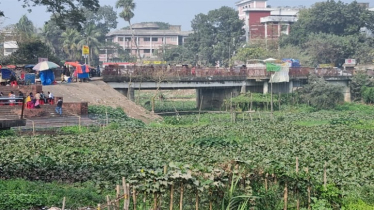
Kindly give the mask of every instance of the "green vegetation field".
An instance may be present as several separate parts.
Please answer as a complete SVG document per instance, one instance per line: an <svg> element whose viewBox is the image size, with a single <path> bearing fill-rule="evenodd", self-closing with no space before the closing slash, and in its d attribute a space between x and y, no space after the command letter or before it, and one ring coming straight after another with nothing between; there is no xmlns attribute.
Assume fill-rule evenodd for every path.
<svg viewBox="0 0 374 210"><path fill-rule="evenodd" d="M138 205L149 205L155 195L163 199L161 209L169 208L168 194L172 185L176 186L175 197L182 182L185 187L185 209L195 209L194 196L199 191L201 209L209 209L209 201L213 201L214 209L221 209L224 201L231 202L236 196L228 197L228 187L236 185L235 195L244 195L250 200L245 206L254 206L258 209L283 209L283 189L286 183L289 190L289 209L296 209L295 199L299 198L301 207L308 208L307 189L311 186L312 194L312 209L339 209L350 206L361 206L355 209L374 209L374 132L373 107L361 105L341 105L336 110L314 112L307 108L289 109L276 113L272 121L268 114L253 114L252 119L247 115L238 115L235 123L230 123L230 115L207 115L197 116L167 117L163 123L156 123L146 126L137 123L136 126L112 126L113 129L99 129L72 135L4 137L0 139L0 175L3 180L22 179L33 181L54 182L63 183L67 186L74 184L84 188L88 184L95 187L103 202L105 197L103 193L113 189L122 177L126 177L137 190L139 199L148 194L149 201ZM325 162L328 188L323 188L323 175ZM0 191L0 197L9 197L11 190ZM298 158L299 172L295 172L296 158ZM82 200L82 205L92 205L92 203ZM5 204L0 204L0 209L6 209ZM50 201L38 205L50 205ZM95 197L94 202L101 201ZM73 207L78 205L69 203Z"/></svg>

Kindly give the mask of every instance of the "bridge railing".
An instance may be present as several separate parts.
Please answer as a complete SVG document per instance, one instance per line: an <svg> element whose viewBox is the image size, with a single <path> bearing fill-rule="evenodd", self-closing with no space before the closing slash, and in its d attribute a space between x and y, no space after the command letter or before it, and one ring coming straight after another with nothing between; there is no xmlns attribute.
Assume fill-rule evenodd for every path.
<svg viewBox="0 0 374 210"><path fill-rule="evenodd" d="M271 74L264 68L230 68L190 68L183 66L184 67L148 66L131 66L133 67L121 68L106 68L102 73L104 79L123 78L129 79L130 77L136 80L140 78L143 80L172 79L181 78L200 78L213 77L218 79L221 78L235 78L239 79L250 78L269 78ZM311 74L315 74L319 76L331 77L352 76L354 72L353 71L343 70L332 68L322 68L296 67L292 67L288 69L290 78L303 78L307 77Z"/></svg>

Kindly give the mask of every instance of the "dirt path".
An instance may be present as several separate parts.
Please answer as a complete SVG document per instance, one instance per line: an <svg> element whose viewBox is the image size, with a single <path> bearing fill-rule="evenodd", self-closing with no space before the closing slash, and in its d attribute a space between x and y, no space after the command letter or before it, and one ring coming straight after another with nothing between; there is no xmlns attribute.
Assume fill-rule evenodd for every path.
<svg viewBox="0 0 374 210"><path fill-rule="evenodd" d="M130 117L141 120L146 123L148 123L157 119L161 119L160 116L151 113L142 107L137 105L126 97L121 94L102 81L91 81L87 83L77 83L61 84L50 86L43 86L43 90L46 94L49 91L53 93L55 97L62 96L65 102L80 102L82 101L87 102L91 105L103 105L115 107L122 107L127 115Z"/></svg>

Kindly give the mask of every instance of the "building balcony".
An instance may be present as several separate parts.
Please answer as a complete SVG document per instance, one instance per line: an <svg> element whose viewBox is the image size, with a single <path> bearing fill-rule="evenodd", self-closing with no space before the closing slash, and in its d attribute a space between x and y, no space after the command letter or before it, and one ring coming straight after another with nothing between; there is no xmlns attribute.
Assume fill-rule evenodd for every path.
<svg viewBox="0 0 374 210"><path fill-rule="evenodd" d="M270 16L266 17L260 18L260 22L263 23L282 22L285 22L292 23L296 22L298 19L297 17L283 16Z"/></svg>

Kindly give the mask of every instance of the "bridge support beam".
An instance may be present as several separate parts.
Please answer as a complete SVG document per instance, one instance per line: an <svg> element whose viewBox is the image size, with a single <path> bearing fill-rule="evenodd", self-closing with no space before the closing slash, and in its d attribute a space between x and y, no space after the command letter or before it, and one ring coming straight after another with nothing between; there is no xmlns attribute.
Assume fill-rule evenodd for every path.
<svg viewBox="0 0 374 210"><path fill-rule="evenodd" d="M121 94L125 96L132 101L136 100L135 99L135 95L134 88L115 88L115 90L116 90L121 93Z"/></svg>
<svg viewBox="0 0 374 210"><path fill-rule="evenodd" d="M263 94L267 94L269 91L268 92L269 86L267 81L264 81L263 86Z"/></svg>
<svg viewBox="0 0 374 210"><path fill-rule="evenodd" d="M201 103L201 108L204 109L210 109L214 110L221 109L225 99L228 100L232 97L235 97L239 95L241 90L241 87L233 87L231 88L200 88L196 89L196 96L197 108L199 108Z"/></svg>
<svg viewBox="0 0 374 210"><path fill-rule="evenodd" d="M349 81L347 85L347 86L344 87L344 101L347 102L351 102L351 91Z"/></svg>

